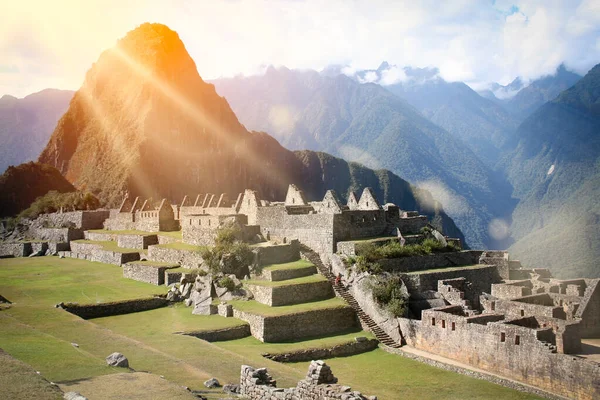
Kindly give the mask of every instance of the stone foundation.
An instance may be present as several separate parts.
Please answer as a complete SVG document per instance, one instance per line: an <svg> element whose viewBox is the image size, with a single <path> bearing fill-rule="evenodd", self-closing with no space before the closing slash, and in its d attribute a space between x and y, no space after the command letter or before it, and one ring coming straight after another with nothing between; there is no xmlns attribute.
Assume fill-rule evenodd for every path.
<svg viewBox="0 0 600 400"><path fill-rule="evenodd" d="M324 279L323 281L300 284L280 286L274 286L251 284L246 284L247 288L252 292L255 300L263 304L271 306L280 306L297 304L315 301L324 300L333 297L333 292L331 284Z"/></svg>
<svg viewBox="0 0 600 400"><path fill-rule="evenodd" d="M167 306L169 301L161 297L151 297L153 298L137 299L105 303L81 305L76 303L61 303L60 307L67 311L80 317L83 319L90 319L138 312L150 310Z"/></svg>
<svg viewBox="0 0 600 400"><path fill-rule="evenodd" d="M144 262L131 262L123 265L123 276L126 278L133 279L142 282L158 285L163 285L165 282L165 271L179 267L178 265L170 265L158 266L150 264L144 264Z"/></svg>
<svg viewBox="0 0 600 400"><path fill-rule="evenodd" d="M0 243L0 257L22 257L27 256L32 253L32 248L31 243Z"/></svg>
<svg viewBox="0 0 600 400"><path fill-rule="evenodd" d="M352 391L350 387L339 385L330 368L322 361L311 361L306 378L299 382L295 388L291 388L285 389L276 387L276 381L270 376L265 368L256 369L246 365L241 366L240 389L240 394L251 400L281 399L288 400L374 400L378 399L373 396L367 398L359 392Z"/></svg>
<svg viewBox="0 0 600 400"><path fill-rule="evenodd" d="M239 339L250 336L250 330L249 325L241 325L239 326L215 330L200 331L184 332L177 332L180 334L194 337L210 342L214 342L234 340Z"/></svg>
<svg viewBox="0 0 600 400"><path fill-rule="evenodd" d="M356 316L354 310L349 307L338 307L334 308L307 311L302 313L274 316L263 316L234 309L234 317L241 319L249 323L252 335L256 338L264 342L281 342L298 339L331 334L346 330L357 326Z"/></svg>
<svg viewBox="0 0 600 400"><path fill-rule="evenodd" d="M273 354L263 354L264 357L277 362L303 362L318 359L326 359L330 358L351 356L373 350L377 347L379 342L374 339L367 339L363 337L353 341L328 348L306 349L292 352Z"/></svg>
<svg viewBox="0 0 600 400"><path fill-rule="evenodd" d="M199 252L193 251L168 248L157 246L149 246L147 258L153 261L178 264L185 268L200 268L203 263L203 259Z"/></svg>

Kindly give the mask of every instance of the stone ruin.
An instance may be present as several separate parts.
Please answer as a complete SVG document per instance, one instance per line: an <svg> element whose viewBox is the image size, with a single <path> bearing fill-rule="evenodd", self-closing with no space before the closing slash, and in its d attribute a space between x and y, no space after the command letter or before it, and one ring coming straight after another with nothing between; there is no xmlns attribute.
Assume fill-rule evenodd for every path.
<svg viewBox="0 0 600 400"><path fill-rule="evenodd" d="M352 391L350 387L339 385L330 368L327 364L319 360L310 363L306 377L302 380L298 382L297 386L293 388L277 388L276 382L268 373L266 368L262 368L256 369L250 366L242 365L241 369L240 386L240 394L251 400L279 399L286 400L377 400L377 396L371 396L367 397L356 391Z"/></svg>

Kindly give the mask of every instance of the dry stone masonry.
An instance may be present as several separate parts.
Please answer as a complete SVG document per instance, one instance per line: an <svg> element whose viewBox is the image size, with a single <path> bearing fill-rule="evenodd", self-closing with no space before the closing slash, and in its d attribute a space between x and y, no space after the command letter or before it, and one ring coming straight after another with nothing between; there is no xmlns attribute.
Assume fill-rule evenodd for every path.
<svg viewBox="0 0 600 400"><path fill-rule="evenodd" d="M256 369L246 365L241 366L240 389L240 394L251 400L279 399L292 400L377 400L375 396L365 397L360 392L352 391L350 387L337 384L338 380L334 376L329 366L322 361L312 361L310 365L305 379L301 380L295 388L289 388L285 389L276 387L276 382L269 374L266 368L262 368Z"/></svg>

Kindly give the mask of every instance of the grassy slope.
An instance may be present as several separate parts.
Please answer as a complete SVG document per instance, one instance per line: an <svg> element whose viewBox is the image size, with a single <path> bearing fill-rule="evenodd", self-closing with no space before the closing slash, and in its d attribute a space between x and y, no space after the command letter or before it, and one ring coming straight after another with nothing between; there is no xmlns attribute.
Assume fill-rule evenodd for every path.
<svg viewBox="0 0 600 400"><path fill-rule="evenodd" d="M307 363L282 365L263 358L260 354L342 343L356 336L365 336L365 332L348 332L338 336L316 339L289 344L263 344L253 338L211 344L195 338L171 334L179 329L211 328L222 324L236 323L233 319L219 319L215 317L191 316L182 307L168 308L140 313L86 321L52 306L60 301L109 301L146 296L150 294L164 292L162 288L121 278L120 267L80 260L41 257L32 259L24 258L0 260L0 294L14 302L9 310L0 311L0 342L7 352L31 365L52 381L72 380L124 371L106 366L104 357L114 351L120 351L128 357L132 368L165 376L170 381L198 389L202 381L214 376L222 382L238 382L240 364L268 367L278 381L280 387L292 386L306 374ZM497 398L518 399L535 398L496 385L437 369L378 350L366 354L327 361L341 382L369 394L376 394L383 399L395 399L400 392L407 399L438 398L442 396L450 399L473 398ZM79 343L79 348L72 347L71 342Z"/></svg>
<svg viewBox="0 0 600 400"><path fill-rule="evenodd" d="M15 400L22 399L53 400L59 400L63 398L61 391L55 386L46 381L29 366L12 357L0 349L0 398Z"/></svg>
<svg viewBox="0 0 600 400"><path fill-rule="evenodd" d="M247 301L230 301L234 308L243 311L264 316L273 316L293 314L314 310L332 308L349 307L344 301L339 298L336 297L326 300L287 306L271 307L257 302L253 300Z"/></svg>
<svg viewBox="0 0 600 400"><path fill-rule="evenodd" d="M310 262L302 259L287 263L278 264L274 264L268 265L263 268L263 271L278 270L284 270L301 269L312 266L314 265Z"/></svg>

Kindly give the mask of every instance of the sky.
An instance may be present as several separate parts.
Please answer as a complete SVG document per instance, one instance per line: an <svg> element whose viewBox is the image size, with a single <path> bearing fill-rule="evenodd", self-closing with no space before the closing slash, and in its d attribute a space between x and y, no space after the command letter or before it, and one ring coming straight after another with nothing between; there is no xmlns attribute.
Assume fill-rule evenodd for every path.
<svg viewBox="0 0 600 400"><path fill-rule="evenodd" d="M493 82L507 84L518 76L527 81L553 73L562 62L570 70L583 74L600 61L600 0L534 0L526 1L486 0L374 0L366 1L344 0L168 0L0 0L0 95L9 94L19 97L47 88L76 89L81 86L86 72L98 58L103 50L113 46L119 38L143 22L161 22L178 32L204 79L261 73L267 65L320 70L330 64L345 65L347 70L374 69L383 61L399 66L438 67L441 77L449 81L463 81L478 90ZM387 81L398 80L399 69L388 72Z"/></svg>

